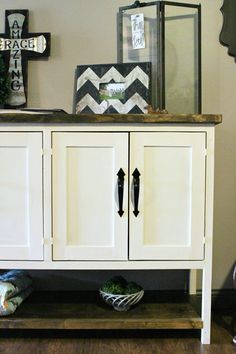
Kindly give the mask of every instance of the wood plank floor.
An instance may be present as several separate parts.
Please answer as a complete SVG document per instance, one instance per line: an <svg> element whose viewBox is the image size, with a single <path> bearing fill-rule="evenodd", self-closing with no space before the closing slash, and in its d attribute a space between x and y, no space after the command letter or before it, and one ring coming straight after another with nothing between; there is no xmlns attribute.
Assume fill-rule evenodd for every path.
<svg viewBox="0 0 236 354"><path fill-rule="evenodd" d="M19 330L13 329L9 330L3 329L0 330L0 354L193 354L197 353L216 354L227 354L236 353L236 346L232 342L232 337L235 330L235 309L224 308L217 308L213 310L212 333L212 341L211 345L202 345L200 341L200 330L97 330L83 330L77 331L71 330L67 331L61 330Z"/></svg>
<svg viewBox="0 0 236 354"><path fill-rule="evenodd" d="M232 343L232 336L228 331L216 323L213 323L212 334L212 345L202 345L197 335L193 333L178 331L171 332L147 331L149 332L140 331L124 333L120 332L99 331L71 332L37 332L27 331L10 333L0 330L0 354L85 354L193 354L197 353L220 354L227 354L236 353L236 347Z"/></svg>

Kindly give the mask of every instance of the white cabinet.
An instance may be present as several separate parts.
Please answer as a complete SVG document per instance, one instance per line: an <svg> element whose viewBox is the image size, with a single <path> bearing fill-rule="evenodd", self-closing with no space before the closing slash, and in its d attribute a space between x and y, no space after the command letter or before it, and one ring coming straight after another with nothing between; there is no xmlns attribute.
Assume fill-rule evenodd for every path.
<svg viewBox="0 0 236 354"><path fill-rule="evenodd" d="M126 260L128 255L128 242L127 235L128 225L127 178L124 178L124 198L123 206L124 212L121 218L119 214L118 189L118 174L121 167L126 177L128 173L128 134L124 133L53 133L53 172L52 176L53 186L53 260Z"/></svg>
<svg viewBox="0 0 236 354"><path fill-rule="evenodd" d="M131 172L137 169L140 174L140 192L138 208L140 213L136 217L133 212L133 203L131 203L130 216L129 258L135 260L155 259L162 260L199 260L204 258L205 190L205 179L206 137L204 133L149 132L131 134L130 163Z"/></svg>
<svg viewBox="0 0 236 354"><path fill-rule="evenodd" d="M183 269L187 270L196 269L202 271L202 342L206 344L210 342L212 251L213 229L214 140L214 124L221 122L221 117L213 115L191 116L154 116L112 115L100 116L92 115L79 117L71 115L62 117L51 115L39 117L34 115L30 124L30 118L25 116L18 118L12 124L1 118L0 136L0 265L2 269L12 268L33 269L70 269L97 270L112 269L116 270Z"/></svg>
<svg viewBox="0 0 236 354"><path fill-rule="evenodd" d="M42 133L38 132L0 132L0 226L0 260L43 260L43 218L42 201L43 197L42 190Z"/></svg>
<svg viewBox="0 0 236 354"><path fill-rule="evenodd" d="M54 132L52 145L53 149L53 260L60 260L178 260L200 260L204 259L205 189L205 175L206 137L205 133L165 132L97 133L69 132ZM118 187L119 179L117 175L121 169L124 174L124 184L121 191ZM119 193L123 193L122 214L118 214L119 206ZM131 144L128 149L128 140Z"/></svg>

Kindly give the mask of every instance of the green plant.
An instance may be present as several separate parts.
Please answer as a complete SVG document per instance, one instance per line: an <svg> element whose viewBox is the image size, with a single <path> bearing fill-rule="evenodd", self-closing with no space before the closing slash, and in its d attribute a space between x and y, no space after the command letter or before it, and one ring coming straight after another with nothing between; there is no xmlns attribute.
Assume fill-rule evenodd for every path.
<svg viewBox="0 0 236 354"><path fill-rule="evenodd" d="M10 92L10 80L8 72L7 72L5 64L2 56L0 54L0 104L5 104L9 96Z"/></svg>
<svg viewBox="0 0 236 354"><path fill-rule="evenodd" d="M102 285L101 289L102 291L110 294L123 295L136 293L142 290L142 287L136 283L134 282L127 282L123 277L119 276L115 277L114 277L108 280Z"/></svg>
<svg viewBox="0 0 236 354"><path fill-rule="evenodd" d="M136 283L134 282L129 282L127 285L126 289L125 290L125 294L131 294L136 293L142 290L142 287Z"/></svg>

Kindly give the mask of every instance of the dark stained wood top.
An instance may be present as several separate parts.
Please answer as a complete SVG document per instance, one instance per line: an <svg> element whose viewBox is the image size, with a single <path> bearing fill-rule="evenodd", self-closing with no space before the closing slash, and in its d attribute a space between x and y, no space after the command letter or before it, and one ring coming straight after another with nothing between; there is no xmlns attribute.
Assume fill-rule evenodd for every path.
<svg viewBox="0 0 236 354"><path fill-rule="evenodd" d="M50 114L38 114L16 113L0 113L0 124L67 124L71 125L88 124L163 124L218 124L222 122L222 116L214 114L204 114L200 115L182 114L175 115L169 114L106 114L102 115L94 114L60 114L56 113Z"/></svg>
<svg viewBox="0 0 236 354"><path fill-rule="evenodd" d="M104 303L97 293L92 296L82 297L79 292L74 293L69 292L66 296L54 293L49 299L46 292L39 295L32 294L28 299L23 302L13 315L0 318L0 328L29 329L198 329L202 328L203 324L202 320L189 302L183 301L177 301L171 302L167 301L155 301L155 297L151 303L144 300L126 312L118 312Z"/></svg>

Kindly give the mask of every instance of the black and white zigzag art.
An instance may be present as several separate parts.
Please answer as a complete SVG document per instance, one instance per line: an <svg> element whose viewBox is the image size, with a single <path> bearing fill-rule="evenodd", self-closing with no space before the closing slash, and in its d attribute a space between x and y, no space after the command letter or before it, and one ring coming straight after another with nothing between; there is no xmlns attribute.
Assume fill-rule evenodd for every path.
<svg viewBox="0 0 236 354"><path fill-rule="evenodd" d="M76 114L83 113L94 113L98 114L115 113L146 113L149 102L151 67L151 63L147 62L143 63L129 63L117 64L87 65L77 66L76 73L76 86L75 105L74 110Z"/></svg>

